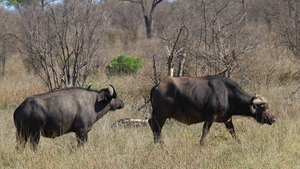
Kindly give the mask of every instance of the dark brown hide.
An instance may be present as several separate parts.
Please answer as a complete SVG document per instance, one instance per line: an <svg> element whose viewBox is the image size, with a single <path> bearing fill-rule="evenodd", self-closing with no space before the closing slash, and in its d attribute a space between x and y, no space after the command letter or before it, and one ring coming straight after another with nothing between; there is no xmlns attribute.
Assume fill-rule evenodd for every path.
<svg viewBox="0 0 300 169"><path fill-rule="evenodd" d="M232 136L232 137L236 139L236 135L232 121L232 116L235 115L249 116L255 118L260 123L264 123L271 124L275 122L275 119L268 109L268 105L265 99L254 96L254 97L246 93L233 81L227 78L216 76L209 76L205 77L187 77L175 78L169 77L160 82L160 83L151 89L151 99L153 110L151 119L149 119L149 123L154 135L154 141L157 142L161 141L161 131L165 123L166 119L171 118L176 119L176 120L189 125L197 123L204 122L202 136L200 142L202 144L204 143L204 139L209 131L211 126L215 122L224 123L226 127Z"/></svg>
<svg viewBox="0 0 300 169"><path fill-rule="evenodd" d="M16 148L24 148L27 141L30 141L32 147L35 151L40 139L40 135L49 138L54 138L70 132L75 132L78 142L78 146L82 146L88 139L88 133L91 129L94 123L109 111L123 108L124 106L123 101L117 98L117 93L114 87L112 86L100 90L99 92L86 90L81 88L69 88L52 92L32 96L27 98L15 111L13 115L15 126L17 130L16 136L18 144Z"/></svg>

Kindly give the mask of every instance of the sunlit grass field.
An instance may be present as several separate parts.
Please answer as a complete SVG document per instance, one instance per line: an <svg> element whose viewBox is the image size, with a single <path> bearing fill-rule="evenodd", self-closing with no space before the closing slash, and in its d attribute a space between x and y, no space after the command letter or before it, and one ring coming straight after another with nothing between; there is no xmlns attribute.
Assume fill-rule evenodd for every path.
<svg viewBox="0 0 300 169"><path fill-rule="evenodd" d="M37 153L32 152L28 147L21 153L16 152L14 148L15 144L15 132L12 120L12 110L1 110L1 125L0 164L1 168L171 168L281 168L300 168L300 154L299 135L300 131L299 120L291 118L279 119L274 125L270 126L257 124L253 119L238 117L234 118L237 133L242 142L241 144L236 143L231 137L222 124L214 124L207 138L206 145L200 147L198 143L200 139L202 124L198 124L189 126L173 121L169 121L163 130L163 135L164 145L154 144L151 132L149 126L135 127L126 127L110 128L111 122L115 120L114 113L126 115L124 111L114 112L99 120L89 134L89 140L85 147L80 149L75 149L76 145L75 134L69 134L53 139L42 138Z"/></svg>
<svg viewBox="0 0 300 169"><path fill-rule="evenodd" d="M24 168L37 169L68 168L72 169L93 168L126 169L132 168L136 169L140 168L189 169L207 168L230 169L234 168L238 169L243 168L251 169L264 168L300 168L300 115L300 93L292 94L299 86L298 82L292 82L281 86L275 83L267 88L261 87L260 91L253 91L268 98L270 109L278 121L272 125L260 125L252 118L237 116L232 119L235 126L237 135L241 140L240 144L233 140L223 124L214 123L207 137L205 146L199 146L203 123L195 124L190 126L171 120L167 122L162 131L164 145L154 144L152 133L148 125L138 127L122 126L114 128L110 126L114 121L124 118L142 118L141 113L151 111L150 105L137 113L137 108L141 106L144 100L139 96L151 91L144 87L150 84L143 80L136 81L136 77L104 79L95 79L95 88L107 87L111 82L119 92L119 97L124 100L125 105L123 109L110 112L98 121L89 133L89 139L84 148L75 149L77 143L74 132L54 139L41 138L37 153L31 151L28 147L22 152L16 152L15 147L15 129L12 117L15 108L27 97L33 94L44 92L40 81L32 75L28 75L21 71L17 73L10 72L0 83L0 125L0 168Z"/></svg>

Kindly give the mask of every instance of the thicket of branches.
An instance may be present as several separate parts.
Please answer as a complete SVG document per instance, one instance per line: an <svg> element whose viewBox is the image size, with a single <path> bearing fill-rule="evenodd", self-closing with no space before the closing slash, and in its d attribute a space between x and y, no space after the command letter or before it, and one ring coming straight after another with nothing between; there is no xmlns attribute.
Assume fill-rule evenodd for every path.
<svg viewBox="0 0 300 169"><path fill-rule="evenodd" d="M220 1L200 0L202 1L188 0L166 1L160 0L128 0L124 1L108 0L104 1L82 0L78 1L72 0L56 2L44 0L40 1L34 0L22 5L22 0L12 11L0 7L0 12L10 17L3 17L10 20L0 22L0 40L1 58L6 58L16 48L23 54L28 67L32 68L35 73L41 77L49 89L73 86L81 86L94 68L105 69L104 62L113 57L109 55L109 51L121 46L124 52L128 54L137 53L151 64L153 62L154 75L146 74L153 77L156 84L161 76L199 76L211 74L217 74L229 77L246 71L251 67L256 66L264 56L260 56L259 50L263 48L269 48L269 57L277 60L286 55L295 62L300 62L300 2L295 0L285 1L275 0L259 1L261 0L239 1L230 0ZM273 73L274 65L270 65L266 68L269 73ZM142 47L138 52L136 48L131 49L132 46ZM11 41L15 41L13 47L8 47ZM256 59L249 61L252 56L257 56ZM5 66L5 59L1 59L1 63ZM284 55L281 51L287 51Z"/></svg>
<svg viewBox="0 0 300 169"><path fill-rule="evenodd" d="M75 86L81 86L88 76L91 71L91 69L101 61L100 57L105 47L103 36L103 32L106 27L105 21L107 21L108 15L99 7L88 1L82 3L66 2L57 5L45 4L43 7L37 4L33 4L29 6L18 8L18 12L20 15L19 22L22 26L20 30L21 36L13 35L18 39L22 46L18 48L21 53L27 56L27 66L32 68L36 74L40 76L47 86L49 90L66 87Z"/></svg>

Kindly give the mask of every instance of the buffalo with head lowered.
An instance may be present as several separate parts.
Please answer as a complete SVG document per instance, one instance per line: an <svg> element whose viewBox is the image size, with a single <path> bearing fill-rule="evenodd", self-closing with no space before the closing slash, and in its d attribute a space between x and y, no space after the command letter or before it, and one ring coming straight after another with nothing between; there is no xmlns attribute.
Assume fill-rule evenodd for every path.
<svg viewBox="0 0 300 169"><path fill-rule="evenodd" d="M204 144L204 140L210 129L211 125L215 122L224 123L233 138L237 139L232 121L232 116L236 115L249 116L254 118L258 122L262 124L266 123L270 125L275 122L275 118L269 111L267 102L265 98L250 95L245 92L233 81L227 78L216 76L209 76L205 77L186 77L176 78L168 77L152 88L151 93L151 99L153 111L152 116L148 121L154 135L154 142L161 142L161 131L167 119L172 118L188 125L197 123L204 122L202 136L200 140L200 144Z"/></svg>
<svg viewBox="0 0 300 169"><path fill-rule="evenodd" d="M15 111L13 115L15 126L17 130L16 137L18 143L17 148L24 148L29 140L34 151L35 151L40 139L40 135L49 138L54 138L70 132L75 132L78 142L78 146L82 146L88 139L88 133L91 129L94 123L109 111L123 108L124 106L123 101L117 97L117 92L112 85L107 88L102 89L99 91L91 91L80 88L68 88L52 92L32 96L27 98Z"/></svg>

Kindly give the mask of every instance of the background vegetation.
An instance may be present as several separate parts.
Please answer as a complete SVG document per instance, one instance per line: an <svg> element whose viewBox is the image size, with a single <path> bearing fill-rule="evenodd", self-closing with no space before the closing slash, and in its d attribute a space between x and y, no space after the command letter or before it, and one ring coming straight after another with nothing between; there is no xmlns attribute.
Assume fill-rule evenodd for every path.
<svg viewBox="0 0 300 169"><path fill-rule="evenodd" d="M119 1L115 0L97 1L62 1L58 2L32 0L34 1L4 1L15 5L14 8L0 7L0 124L0 164L1 168L300 168L300 144L300 118L299 114L300 106L300 21L300 2L295 0L287 1L276 0L222 1L211 1L179 0L175 1L143 0ZM202 76L216 74L232 78L249 93L262 95L268 98L270 109L278 121L271 126L257 124L253 119L242 117L234 117L237 135L243 143L238 144L233 140L223 124L213 124L205 146L199 147L198 143L201 135L202 123L189 126L170 120L163 129L164 146L154 145L150 126L110 128L110 124L121 118L148 118L152 107L148 104L141 111L137 111L149 97L151 87L170 74L174 76ZM123 109L109 113L97 122L89 134L89 141L83 149L75 150L76 142L74 134L68 134L55 139L42 138L37 154L26 148L22 153L15 152L15 129L12 118L13 111L25 98L31 95L69 86L84 86L91 83L93 89L100 89L112 84L119 90L119 97L126 103ZM114 57L120 54L138 56L143 59L144 65L138 73L125 76L107 76L106 67Z"/></svg>
<svg viewBox="0 0 300 169"><path fill-rule="evenodd" d="M142 59L138 57L134 56L129 56L121 54L121 55L118 56L112 59L109 65L106 66L107 72L108 70L108 75L112 76L113 75L128 75L137 74L138 72L142 67L144 63Z"/></svg>

